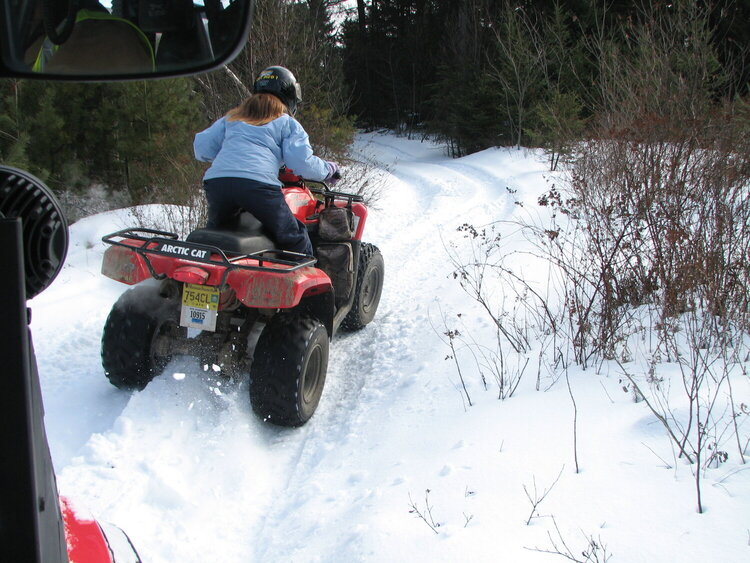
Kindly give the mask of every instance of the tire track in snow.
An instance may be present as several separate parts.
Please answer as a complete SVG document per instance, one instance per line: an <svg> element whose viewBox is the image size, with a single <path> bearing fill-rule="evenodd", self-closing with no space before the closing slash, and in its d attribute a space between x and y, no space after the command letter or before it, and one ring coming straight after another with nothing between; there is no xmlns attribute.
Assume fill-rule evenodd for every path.
<svg viewBox="0 0 750 563"><path fill-rule="evenodd" d="M391 396L413 386L423 384L423 358L432 354L442 346L438 337L425 338L425 332L435 333L429 322L430 308L444 286L456 284L449 276L450 269L440 237L440 232L476 218L483 220L512 206L505 188L497 189L494 183L478 182L473 168L446 161L442 163L401 162L392 170L393 180L379 212L371 215L364 236L380 247L385 259L385 283L379 310L373 322L360 332L336 338L332 344L328 380L318 412L308 425L296 464L291 466L284 490L273 495L276 500L268 509L252 543L256 546L254 561L325 560L327 555L343 560L362 560L362 534L355 530L342 533L339 546L308 546L322 520L325 527L339 524L344 531L352 513L367 509L367 495L359 487L361 478L355 470L344 480L347 466L356 467L370 445L366 437L369 428L388 415ZM403 345L422 342L422 348ZM487 208L487 200L495 200L494 206Z"/></svg>

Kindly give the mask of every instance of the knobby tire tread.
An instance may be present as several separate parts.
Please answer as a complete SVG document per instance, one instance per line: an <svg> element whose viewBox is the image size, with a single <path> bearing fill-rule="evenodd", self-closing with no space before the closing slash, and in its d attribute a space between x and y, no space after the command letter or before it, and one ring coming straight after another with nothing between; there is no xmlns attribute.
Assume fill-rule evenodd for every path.
<svg viewBox="0 0 750 563"><path fill-rule="evenodd" d="M150 288L134 288L125 292L115 304L106 321L102 337L101 357L105 375L114 386L123 389L134 389L141 390L157 375L164 369L169 358L160 359L152 366L151 349L154 334L168 317L164 316L166 307L156 307L151 310L144 311L142 307L132 302L140 292L144 297L157 291Z"/></svg>
<svg viewBox="0 0 750 563"><path fill-rule="evenodd" d="M380 251L376 246L369 243L361 243L357 277L357 281L355 291L355 298L351 309L344 319L341 324L341 329L349 332L359 330L369 323L372 319L363 319L361 308L362 287L367 269L372 261L374 256L380 255Z"/></svg>
<svg viewBox="0 0 750 563"><path fill-rule="evenodd" d="M313 413L300 412L299 402L301 370L307 350L313 339L318 340L323 333L327 341L328 337L326 330L320 322L313 318L294 315L278 314L269 320L258 341L251 371L250 399L253 410L263 421L282 426L298 427L306 422ZM325 366L318 386L321 390L325 381ZM326 341L326 362L327 362L327 342Z"/></svg>

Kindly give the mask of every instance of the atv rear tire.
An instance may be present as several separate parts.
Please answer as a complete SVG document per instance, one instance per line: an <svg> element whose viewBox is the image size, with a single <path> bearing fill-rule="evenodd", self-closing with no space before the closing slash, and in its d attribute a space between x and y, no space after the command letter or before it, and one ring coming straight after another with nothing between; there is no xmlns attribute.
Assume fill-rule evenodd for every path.
<svg viewBox="0 0 750 563"><path fill-rule="evenodd" d="M267 322L257 342L250 372L250 399L253 410L262 420L281 426L296 427L305 424L314 413L320 400L326 377L329 349L329 336L324 326L316 319L294 315L277 314Z"/></svg>
<svg viewBox="0 0 750 563"><path fill-rule="evenodd" d="M375 315L380 301L384 278L384 263L382 255L377 247L368 243L361 243L355 297L352 308L341 324L342 329L350 331L359 330L371 322Z"/></svg>
<svg viewBox="0 0 750 563"><path fill-rule="evenodd" d="M114 305L108 317L103 331L101 352L102 362L105 374L111 383L118 388L142 390L153 378L161 373L171 359L171 355L163 352L169 348L164 345L163 339L171 332L178 330L179 304L177 300L166 298L160 295L158 287L151 285L134 287L124 293Z"/></svg>

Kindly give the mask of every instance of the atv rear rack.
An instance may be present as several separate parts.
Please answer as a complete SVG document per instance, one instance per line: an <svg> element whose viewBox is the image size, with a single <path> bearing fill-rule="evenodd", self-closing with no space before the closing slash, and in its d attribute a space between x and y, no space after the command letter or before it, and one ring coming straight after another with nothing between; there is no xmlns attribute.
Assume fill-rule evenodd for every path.
<svg viewBox="0 0 750 563"><path fill-rule="evenodd" d="M164 279L167 275L156 273L148 254L182 259L187 261L208 264L225 268L221 285L223 286L229 273L235 270L261 271L282 274L290 273L304 267L314 265L318 259L309 255L277 249L267 249L247 254L227 251L214 246L180 240L177 234L169 232L145 228L128 228L103 236L102 241L107 244L127 248L142 257L152 276L157 279ZM254 260L257 264L239 263L244 260Z"/></svg>

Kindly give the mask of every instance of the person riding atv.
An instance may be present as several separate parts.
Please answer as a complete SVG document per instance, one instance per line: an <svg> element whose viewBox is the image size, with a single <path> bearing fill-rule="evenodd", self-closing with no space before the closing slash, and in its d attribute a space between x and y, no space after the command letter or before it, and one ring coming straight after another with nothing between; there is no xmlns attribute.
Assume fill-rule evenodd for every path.
<svg viewBox="0 0 750 563"><path fill-rule="evenodd" d="M333 184L338 177L338 165L314 156L306 131L293 117L301 100L301 89L293 74L285 67L274 66L264 69L255 81L252 95L205 130L196 135L194 143L195 156L198 160L213 163L204 176L204 187L208 203L208 228L228 227L235 223L240 210L250 211L261 222L283 249L310 255L313 251L305 224L294 218L282 195L278 172L285 165L309 180L320 180Z"/></svg>

